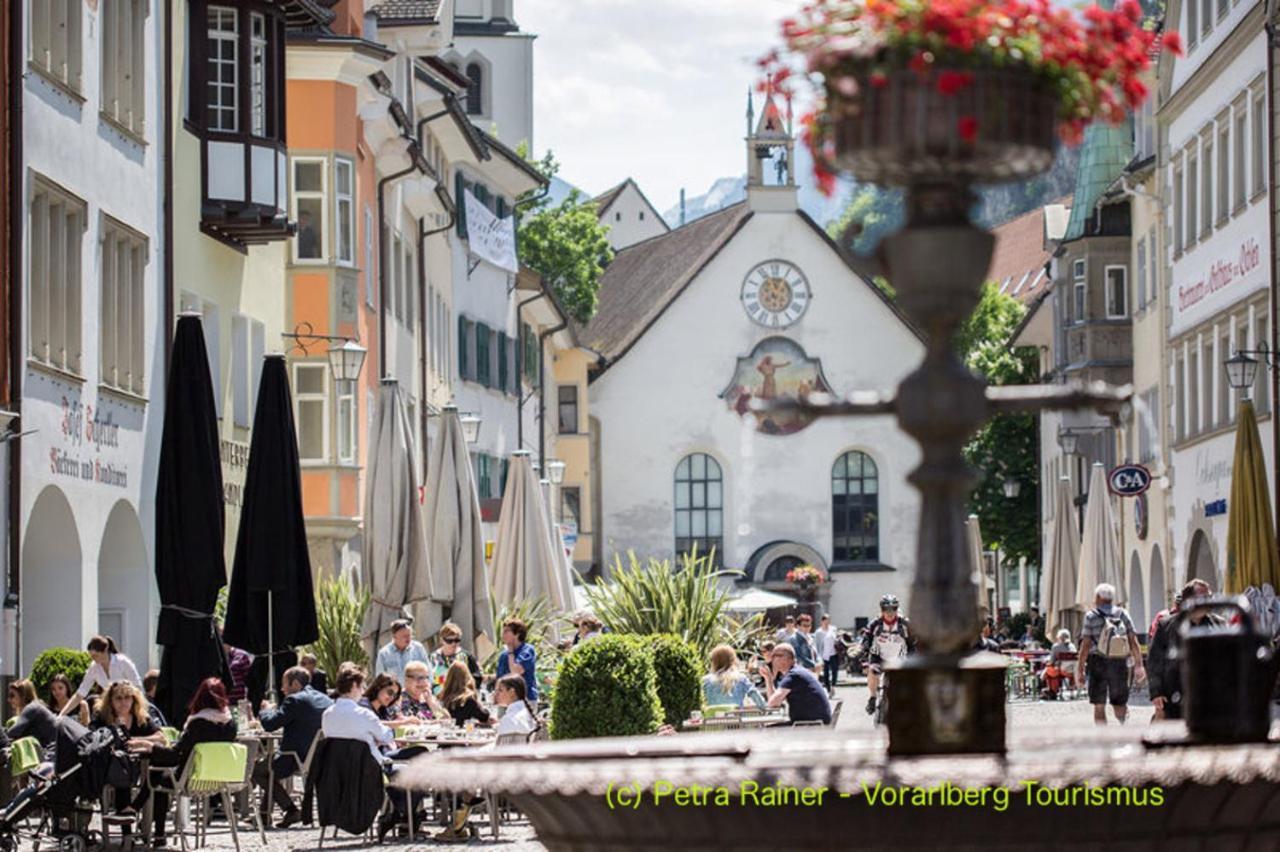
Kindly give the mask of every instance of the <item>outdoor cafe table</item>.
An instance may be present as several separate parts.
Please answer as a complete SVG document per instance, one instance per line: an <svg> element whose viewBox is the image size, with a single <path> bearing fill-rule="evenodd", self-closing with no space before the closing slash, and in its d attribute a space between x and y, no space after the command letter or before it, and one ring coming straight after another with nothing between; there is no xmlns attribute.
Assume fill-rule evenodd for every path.
<svg viewBox="0 0 1280 852"><path fill-rule="evenodd" d="M681 732L713 731L723 729L751 728L755 729L789 725L789 714L772 712L731 712L711 717L704 717L700 723L692 723L691 719L681 724Z"/></svg>

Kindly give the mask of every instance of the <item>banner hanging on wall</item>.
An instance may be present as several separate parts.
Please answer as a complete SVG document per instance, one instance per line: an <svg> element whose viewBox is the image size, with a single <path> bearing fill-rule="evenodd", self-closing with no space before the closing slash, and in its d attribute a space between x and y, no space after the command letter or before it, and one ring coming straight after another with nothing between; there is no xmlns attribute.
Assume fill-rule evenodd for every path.
<svg viewBox="0 0 1280 852"><path fill-rule="evenodd" d="M471 253L497 267L514 274L518 272L518 263L516 255L514 216L498 218L468 190L465 194L465 205L466 227Z"/></svg>

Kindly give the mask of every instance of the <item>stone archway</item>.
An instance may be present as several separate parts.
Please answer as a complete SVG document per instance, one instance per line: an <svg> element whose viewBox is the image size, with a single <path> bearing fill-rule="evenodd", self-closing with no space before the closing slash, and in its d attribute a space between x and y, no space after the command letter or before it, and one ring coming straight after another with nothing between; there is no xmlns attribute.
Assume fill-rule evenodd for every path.
<svg viewBox="0 0 1280 852"><path fill-rule="evenodd" d="M1140 627L1148 622L1149 617L1146 611L1146 601L1143 595L1142 566L1138 553L1134 551L1131 556L1131 561L1129 569L1128 598L1128 610L1136 626Z"/></svg>
<svg viewBox="0 0 1280 852"><path fill-rule="evenodd" d="M785 582L785 571L803 564L812 565L822 571L824 575L829 574L829 569L826 561L817 550L807 545L791 541L773 541L759 548L749 559L746 566L746 574L753 583L760 585Z"/></svg>
<svg viewBox="0 0 1280 852"><path fill-rule="evenodd" d="M1202 530L1197 530L1193 535L1188 550L1187 571L1185 582L1197 578L1203 579L1216 589L1221 587L1221 582L1212 550L1212 543L1208 535Z"/></svg>
<svg viewBox="0 0 1280 852"><path fill-rule="evenodd" d="M1166 585L1163 561L1159 545L1154 545L1150 562L1148 611L1153 619L1155 614L1171 605Z"/></svg>
<svg viewBox="0 0 1280 852"><path fill-rule="evenodd" d="M122 651L143 668L150 656L150 634L149 599L151 576L141 524L133 507L126 500L120 500L113 508L106 523L98 555L98 631L112 635Z"/></svg>
<svg viewBox="0 0 1280 852"><path fill-rule="evenodd" d="M49 485L39 494L31 510L22 543L20 607L22 671L28 671L34 658L45 649L59 646L79 648L93 625L85 624L83 560L79 533L71 507L64 493L57 486Z"/></svg>

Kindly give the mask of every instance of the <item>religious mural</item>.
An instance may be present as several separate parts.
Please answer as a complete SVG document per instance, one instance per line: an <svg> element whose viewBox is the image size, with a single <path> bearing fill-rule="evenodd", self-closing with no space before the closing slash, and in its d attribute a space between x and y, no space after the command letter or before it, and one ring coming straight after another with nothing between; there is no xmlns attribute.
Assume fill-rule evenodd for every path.
<svg viewBox="0 0 1280 852"><path fill-rule="evenodd" d="M738 358L732 379L721 395L730 409L741 416L755 416L759 430L768 434L785 435L796 433L809 425L813 418L799 412L752 412L751 400L805 399L812 393L831 393L832 389L824 377L819 359L809 357L800 345L786 337L769 337L757 344L749 355Z"/></svg>

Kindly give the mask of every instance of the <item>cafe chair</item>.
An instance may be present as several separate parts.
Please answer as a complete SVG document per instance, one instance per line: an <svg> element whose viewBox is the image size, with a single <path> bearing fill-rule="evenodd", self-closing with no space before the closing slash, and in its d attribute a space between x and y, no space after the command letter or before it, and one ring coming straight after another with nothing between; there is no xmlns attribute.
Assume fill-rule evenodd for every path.
<svg viewBox="0 0 1280 852"><path fill-rule="evenodd" d="M180 777L174 778L174 769L152 770L168 776L173 786L172 801L176 804L185 798L197 805L197 816L194 821L197 847L205 844L210 816L210 800L216 796L221 800L236 850L239 852L237 821L231 797L248 786L251 771L250 748L241 743L207 742L197 744ZM255 809L251 809L262 845L266 846L265 832ZM182 826L178 833L183 850L187 850L186 831Z"/></svg>
<svg viewBox="0 0 1280 852"><path fill-rule="evenodd" d="M10 775L15 780L30 772L40 765L43 759L43 753L38 740L34 737L28 736L13 742L10 747L9 763Z"/></svg>

